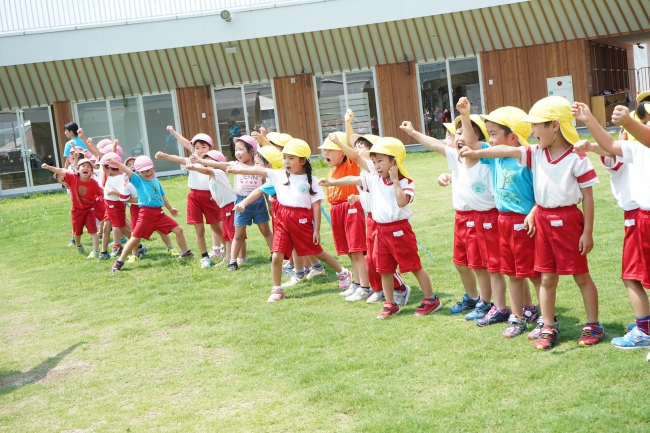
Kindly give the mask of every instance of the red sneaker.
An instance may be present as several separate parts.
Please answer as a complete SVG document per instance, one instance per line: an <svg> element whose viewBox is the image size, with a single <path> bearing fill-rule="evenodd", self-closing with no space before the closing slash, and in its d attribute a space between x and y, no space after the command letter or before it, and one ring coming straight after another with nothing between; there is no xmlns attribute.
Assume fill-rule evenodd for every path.
<svg viewBox="0 0 650 433"><path fill-rule="evenodd" d="M385 302L384 305L382 312L376 317L379 319L384 319L391 316L398 314L401 311L399 306L397 304L393 304L389 302Z"/></svg>
<svg viewBox="0 0 650 433"><path fill-rule="evenodd" d="M432 313L440 309L442 305L438 297L436 295L433 300L426 298L422 300L422 302L415 311L414 315L419 316L427 315Z"/></svg>
<svg viewBox="0 0 650 433"><path fill-rule="evenodd" d="M582 330L582 335L576 343L581 347L592 346L599 343L605 335L604 327L598 325L590 324L586 324Z"/></svg>
<svg viewBox="0 0 650 433"><path fill-rule="evenodd" d="M551 328L547 326L543 326L541 333L539 337L535 342L534 347L539 350L546 350L551 349L558 339L558 335L559 333L558 329Z"/></svg>

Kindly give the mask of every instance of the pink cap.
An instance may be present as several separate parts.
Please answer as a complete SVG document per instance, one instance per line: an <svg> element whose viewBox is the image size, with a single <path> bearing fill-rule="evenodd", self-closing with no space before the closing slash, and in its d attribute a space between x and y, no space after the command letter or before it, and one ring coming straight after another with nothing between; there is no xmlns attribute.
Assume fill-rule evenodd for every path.
<svg viewBox="0 0 650 433"><path fill-rule="evenodd" d="M204 154L204 158L206 156L218 162L226 162L226 157L220 152L216 150L211 150Z"/></svg>
<svg viewBox="0 0 650 433"><path fill-rule="evenodd" d="M210 147L214 147L213 141L211 137L208 135L204 133L200 133L196 135L192 138L191 142L192 146L196 141L202 141L207 143Z"/></svg>
<svg viewBox="0 0 650 433"><path fill-rule="evenodd" d="M239 137L235 137L233 140L235 143L238 139L239 140L243 141L251 146L256 153L258 150L259 144L256 139L251 136L247 135L243 135Z"/></svg>
<svg viewBox="0 0 650 433"><path fill-rule="evenodd" d="M77 167L80 167L82 164L87 163L90 165L92 171L94 168L94 163L90 160L85 158L80 160L79 160L77 164Z"/></svg>
<svg viewBox="0 0 650 433"><path fill-rule="evenodd" d="M101 161L102 165L107 165L111 168L118 168L118 167L108 162L109 159L113 159L118 162L121 163L121 157L116 153L112 152L108 152L102 156Z"/></svg>
<svg viewBox="0 0 650 433"><path fill-rule="evenodd" d="M125 160L124 160L123 164L125 165L129 164L127 163L132 160L135 161L136 157L130 156L132 157L129 157Z"/></svg>
<svg viewBox="0 0 650 433"><path fill-rule="evenodd" d="M154 164L152 160L148 156L144 155L141 155L135 159L134 166L135 171L138 172L146 171L152 168L154 168Z"/></svg>
<svg viewBox="0 0 650 433"><path fill-rule="evenodd" d="M97 143L96 147L101 150L102 149L107 146L112 146L113 142L112 140L108 139L102 139Z"/></svg>
<svg viewBox="0 0 650 433"><path fill-rule="evenodd" d="M111 153L113 152L113 148L112 144L109 146L104 146L103 148L99 149L100 153L107 154L107 153ZM123 154L123 149L118 145L117 147L116 145L115 153L116 153L121 157Z"/></svg>

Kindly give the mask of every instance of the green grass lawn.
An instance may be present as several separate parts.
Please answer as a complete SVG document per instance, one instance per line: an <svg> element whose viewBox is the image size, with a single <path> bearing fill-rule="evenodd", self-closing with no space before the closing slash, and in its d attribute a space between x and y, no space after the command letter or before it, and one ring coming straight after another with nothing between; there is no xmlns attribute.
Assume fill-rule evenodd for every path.
<svg viewBox="0 0 650 433"><path fill-rule="evenodd" d="M561 278L557 309L561 326L560 343L550 352L538 352L524 336L509 341L500 337L505 325L482 328L449 313L449 308L464 292L452 264L453 216L451 189L438 187L436 177L447 168L443 157L429 153L408 154L407 165L416 182L413 225L419 241L433 255L420 254L445 309L428 317L412 316L422 296L412 275L406 281L414 288L410 303L401 314L383 322L375 318L382 306L345 302L338 294L334 272L329 268L327 277L287 290L287 299L277 304L266 304L271 285L268 252L256 228L249 230L249 263L233 274L220 267L200 270L198 261L181 263L167 256L160 239L150 240L147 258L136 264L126 264L122 273L110 275L110 263L85 260L67 246L70 229L68 196L61 193L0 201L0 432L140 432L249 431L253 432L336 431L391 432L447 431L650 431L646 351L618 351L609 344L612 337L623 335L633 316L619 273L624 217L611 196L608 173L596 166L602 182L596 187L595 249L589 256L592 274L600 293L601 320L608 334L599 346L581 349L575 345L585 319L580 293L570 277ZM162 181L171 202L181 210L184 228L187 189L185 177ZM323 247L334 252L329 228L323 220ZM191 249L196 245L192 228L185 230Z"/></svg>

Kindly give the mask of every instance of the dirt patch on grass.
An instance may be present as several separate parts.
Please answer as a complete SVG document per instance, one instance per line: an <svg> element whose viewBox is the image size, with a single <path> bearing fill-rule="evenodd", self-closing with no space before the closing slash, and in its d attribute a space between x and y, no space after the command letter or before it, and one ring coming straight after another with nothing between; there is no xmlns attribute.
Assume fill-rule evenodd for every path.
<svg viewBox="0 0 650 433"><path fill-rule="evenodd" d="M65 361L50 370L40 382L44 384L59 382L77 376L90 373L94 370L94 366L91 364L83 360L75 360Z"/></svg>

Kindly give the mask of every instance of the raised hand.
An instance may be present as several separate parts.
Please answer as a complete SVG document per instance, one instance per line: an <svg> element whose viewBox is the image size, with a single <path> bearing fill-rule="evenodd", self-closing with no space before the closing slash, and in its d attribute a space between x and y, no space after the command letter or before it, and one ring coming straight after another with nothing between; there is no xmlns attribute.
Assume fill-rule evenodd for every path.
<svg viewBox="0 0 650 433"><path fill-rule="evenodd" d="M592 151L592 146L589 140L583 140L585 139L581 140L580 140L574 144L573 148L573 152L576 153L584 153Z"/></svg>
<svg viewBox="0 0 650 433"><path fill-rule="evenodd" d="M456 108L460 114L461 115L469 115L470 113L471 106L467 98L465 97L461 97L456 105Z"/></svg>
<svg viewBox="0 0 650 433"><path fill-rule="evenodd" d="M399 170L397 166L392 166L388 171L391 181L394 182L394 183L399 181Z"/></svg>
<svg viewBox="0 0 650 433"><path fill-rule="evenodd" d="M571 109L572 114L575 119L582 122L586 122L590 120L593 116L588 106L581 102L574 102Z"/></svg>
<svg viewBox="0 0 650 433"><path fill-rule="evenodd" d="M613 123L619 126L625 126L628 122L632 120L630 114L629 107L618 105L614 108L611 119Z"/></svg>
<svg viewBox="0 0 650 433"><path fill-rule="evenodd" d="M344 118L346 122L352 122L355 116L354 117L354 113L351 109L347 109L345 114Z"/></svg>
<svg viewBox="0 0 650 433"><path fill-rule="evenodd" d="M414 129L411 122L409 121L403 121L401 125L398 127L401 129L405 132L410 135L414 132Z"/></svg>

